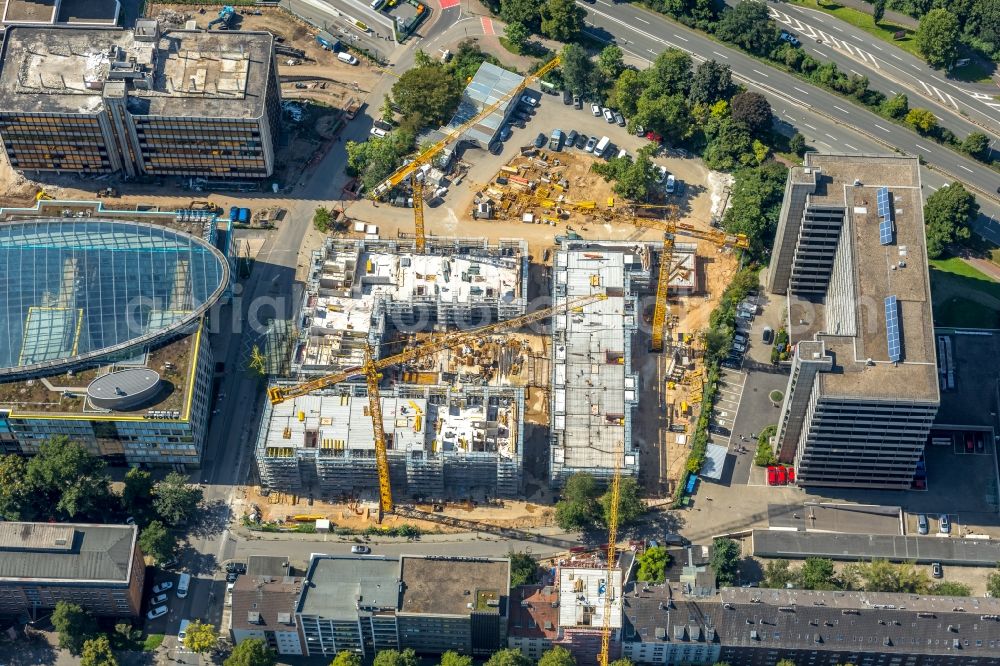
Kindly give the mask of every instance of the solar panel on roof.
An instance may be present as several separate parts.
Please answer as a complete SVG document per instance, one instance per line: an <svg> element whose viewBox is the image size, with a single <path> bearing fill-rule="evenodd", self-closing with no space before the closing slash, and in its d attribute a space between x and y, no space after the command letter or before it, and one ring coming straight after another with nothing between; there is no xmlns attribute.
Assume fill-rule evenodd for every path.
<svg viewBox="0 0 1000 666"><path fill-rule="evenodd" d="M893 226L891 218L881 218L879 232L881 245L888 245L892 243L893 237Z"/></svg>
<svg viewBox="0 0 1000 666"><path fill-rule="evenodd" d="M898 303L896 295L885 297L885 310L888 356L890 361L897 362L901 359L901 344Z"/></svg>

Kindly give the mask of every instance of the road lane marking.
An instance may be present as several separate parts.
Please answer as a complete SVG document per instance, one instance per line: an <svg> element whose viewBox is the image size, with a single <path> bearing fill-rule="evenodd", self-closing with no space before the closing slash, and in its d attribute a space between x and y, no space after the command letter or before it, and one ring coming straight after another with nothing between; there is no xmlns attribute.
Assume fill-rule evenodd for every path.
<svg viewBox="0 0 1000 666"><path fill-rule="evenodd" d="M854 74L858 76L862 76L862 74L856 70L852 69L849 70L849 71Z"/></svg>
<svg viewBox="0 0 1000 666"><path fill-rule="evenodd" d="M860 37L856 35L852 34L850 36L855 39L859 41L864 42L864 40Z"/></svg>
<svg viewBox="0 0 1000 666"><path fill-rule="evenodd" d="M646 20L639 17L634 17L635 19L636 20L648 25L649 23L650 22Z"/></svg>
<svg viewBox="0 0 1000 666"><path fill-rule="evenodd" d="M935 191L937 191L938 188L932 185L928 185L930 184L926 185L931 189Z"/></svg>
<svg viewBox="0 0 1000 666"><path fill-rule="evenodd" d="M817 140L816 142L824 145L831 148L833 147L832 145L826 142L821 140Z"/></svg>
<svg viewBox="0 0 1000 666"><path fill-rule="evenodd" d="M891 130L880 125L876 123L873 123L874 126L880 129L885 132L889 133Z"/></svg>
<svg viewBox="0 0 1000 666"><path fill-rule="evenodd" d="M903 60L903 59L894 53L890 53L891 56L896 59L902 62Z"/></svg>
<svg viewBox="0 0 1000 666"><path fill-rule="evenodd" d="M963 165L959 164L958 166L966 171L970 173L974 173L975 172L971 169Z"/></svg>
<svg viewBox="0 0 1000 666"><path fill-rule="evenodd" d="M876 44L873 43L869 45L880 51L883 51L883 49L879 46Z"/></svg>
<svg viewBox="0 0 1000 666"><path fill-rule="evenodd" d="M919 144L914 144L917 148L926 152L931 152L932 149L926 147Z"/></svg>
<svg viewBox="0 0 1000 666"><path fill-rule="evenodd" d="M765 78L769 78L769 75L762 72L758 70L755 69L751 70L758 74L765 77Z"/></svg>
<svg viewBox="0 0 1000 666"><path fill-rule="evenodd" d="M835 141L839 140L834 136L828 133L826 133L824 134Z"/></svg>
<svg viewBox="0 0 1000 666"><path fill-rule="evenodd" d="M808 95L810 93L807 91L802 89L797 87L798 86L793 86L794 89L804 94Z"/></svg>
<svg viewBox="0 0 1000 666"><path fill-rule="evenodd" d="M815 131L818 131L816 127L807 123L803 122L803 125Z"/></svg>
<svg viewBox="0 0 1000 666"><path fill-rule="evenodd" d="M921 68L916 65L912 63L910 63L910 66L914 69L918 71L922 71Z"/></svg>
<svg viewBox="0 0 1000 666"><path fill-rule="evenodd" d="M859 150L850 144L844 143L844 146L854 151L855 151Z"/></svg>
<svg viewBox="0 0 1000 666"><path fill-rule="evenodd" d="M681 40L682 41L687 42L690 41L686 38L679 35L674 35L674 37Z"/></svg>
<svg viewBox="0 0 1000 666"><path fill-rule="evenodd" d="M849 115L850 112L848 110L844 109L843 108L836 105L833 105L833 107L842 112Z"/></svg>
<svg viewBox="0 0 1000 666"><path fill-rule="evenodd" d="M833 28L841 32L845 32L842 28L836 25L833 25Z"/></svg>
<svg viewBox="0 0 1000 666"><path fill-rule="evenodd" d="M714 54L727 59L730 58L724 54L720 53L717 51L713 51Z"/></svg>

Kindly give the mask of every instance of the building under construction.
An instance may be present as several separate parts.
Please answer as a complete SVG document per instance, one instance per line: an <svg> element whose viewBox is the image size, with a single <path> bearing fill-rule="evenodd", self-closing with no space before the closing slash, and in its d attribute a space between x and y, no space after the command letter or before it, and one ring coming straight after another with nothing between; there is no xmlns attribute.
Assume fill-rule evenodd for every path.
<svg viewBox="0 0 1000 666"><path fill-rule="evenodd" d="M469 387L459 390L444 386L399 386L381 392L382 410L394 496L427 498L514 497L520 493L522 473L524 390L507 387ZM378 484L373 426L365 387L344 384L266 407L256 449L261 485L281 491L327 497L335 496L370 497L377 495Z"/></svg>
<svg viewBox="0 0 1000 666"><path fill-rule="evenodd" d="M606 241L564 241L555 255L553 270L553 305L600 292L606 293L607 298L552 317L552 343L550 477L553 484L562 484L573 473L588 472L599 478L609 478L617 464L623 475L637 476L639 468L638 448L632 440L633 411L638 403L638 376L632 369L632 344L640 319L639 293L649 291L655 279L653 255L662 249L662 244Z"/></svg>
<svg viewBox="0 0 1000 666"><path fill-rule="evenodd" d="M528 245L522 240L502 240L494 246L481 239L431 239L427 240L425 253L415 254L413 241L392 241L328 239L324 247L315 252L302 308L301 335L293 357L293 372L309 374L323 373L360 364L366 345L378 356L387 330L419 331L442 327L468 328L520 316L526 311Z"/></svg>

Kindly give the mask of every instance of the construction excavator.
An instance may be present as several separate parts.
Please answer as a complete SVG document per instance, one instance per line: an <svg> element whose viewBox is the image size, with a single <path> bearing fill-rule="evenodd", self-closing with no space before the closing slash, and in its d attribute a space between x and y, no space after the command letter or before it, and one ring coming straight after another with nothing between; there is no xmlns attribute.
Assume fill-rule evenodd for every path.
<svg viewBox="0 0 1000 666"><path fill-rule="evenodd" d="M386 514L393 512L393 504L387 450L379 393L379 384L382 370L445 350L479 341L484 336L514 330L564 311L576 311L591 303L607 299L603 291L504 321L465 331L458 331L430 337L417 346L397 354L379 359L374 358L370 347L366 349L362 365L293 385L275 385L268 390L268 397L273 405L318 390L325 389L357 376L365 376L368 391L369 413L373 421L377 471L379 482L379 521Z"/></svg>
<svg viewBox="0 0 1000 666"><path fill-rule="evenodd" d="M374 200L380 199L406 179L411 177L415 231L415 249L417 253L423 253L426 243L423 204L423 194L424 182L418 170L427 165L448 146L460 139L466 131L472 128L504 105L508 101L515 100L531 82L541 79L547 73L559 66L561 59L557 56L526 78L518 86L489 105L475 116L449 132L441 139L421 152L409 163L399 168L370 192L369 196Z"/></svg>

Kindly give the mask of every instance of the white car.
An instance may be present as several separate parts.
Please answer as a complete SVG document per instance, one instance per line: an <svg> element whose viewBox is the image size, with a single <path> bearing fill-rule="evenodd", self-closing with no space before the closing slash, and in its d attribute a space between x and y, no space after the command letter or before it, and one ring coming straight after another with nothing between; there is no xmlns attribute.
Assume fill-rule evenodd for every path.
<svg viewBox="0 0 1000 666"><path fill-rule="evenodd" d="M602 113L600 105L593 103L592 102L591 107L592 112L595 117L599 117L603 114Z"/></svg>
<svg viewBox="0 0 1000 666"><path fill-rule="evenodd" d="M389 135L387 131L378 127L372 127L370 131L371 135L379 138L383 138Z"/></svg>
<svg viewBox="0 0 1000 666"><path fill-rule="evenodd" d="M173 588L173 583L170 581L166 581L153 587L152 592L155 594L159 594Z"/></svg>
<svg viewBox="0 0 1000 666"><path fill-rule="evenodd" d="M602 111L605 118L608 123L615 123L614 113L610 108L604 107Z"/></svg>
<svg viewBox="0 0 1000 666"><path fill-rule="evenodd" d="M661 165L656 165L655 170L656 168L657 174L656 179L656 183L661 184L666 180L668 173L665 167Z"/></svg>
<svg viewBox="0 0 1000 666"><path fill-rule="evenodd" d="M674 192L676 185L676 181L674 175L667 175L666 182L666 192L671 194Z"/></svg>
<svg viewBox="0 0 1000 666"><path fill-rule="evenodd" d="M147 614L147 619L152 620L160 617L164 615L168 612L167 606L163 605L150 610Z"/></svg>
<svg viewBox="0 0 1000 666"><path fill-rule="evenodd" d="M520 101L528 106L533 107L537 105L538 103L534 98L529 95L523 95Z"/></svg>
<svg viewBox="0 0 1000 666"><path fill-rule="evenodd" d="M369 554L371 551L370 547L362 545L354 545L351 549L352 554Z"/></svg>
<svg viewBox="0 0 1000 666"><path fill-rule="evenodd" d="M165 594L160 594L150 599L149 606L153 607L165 604L169 596Z"/></svg>

